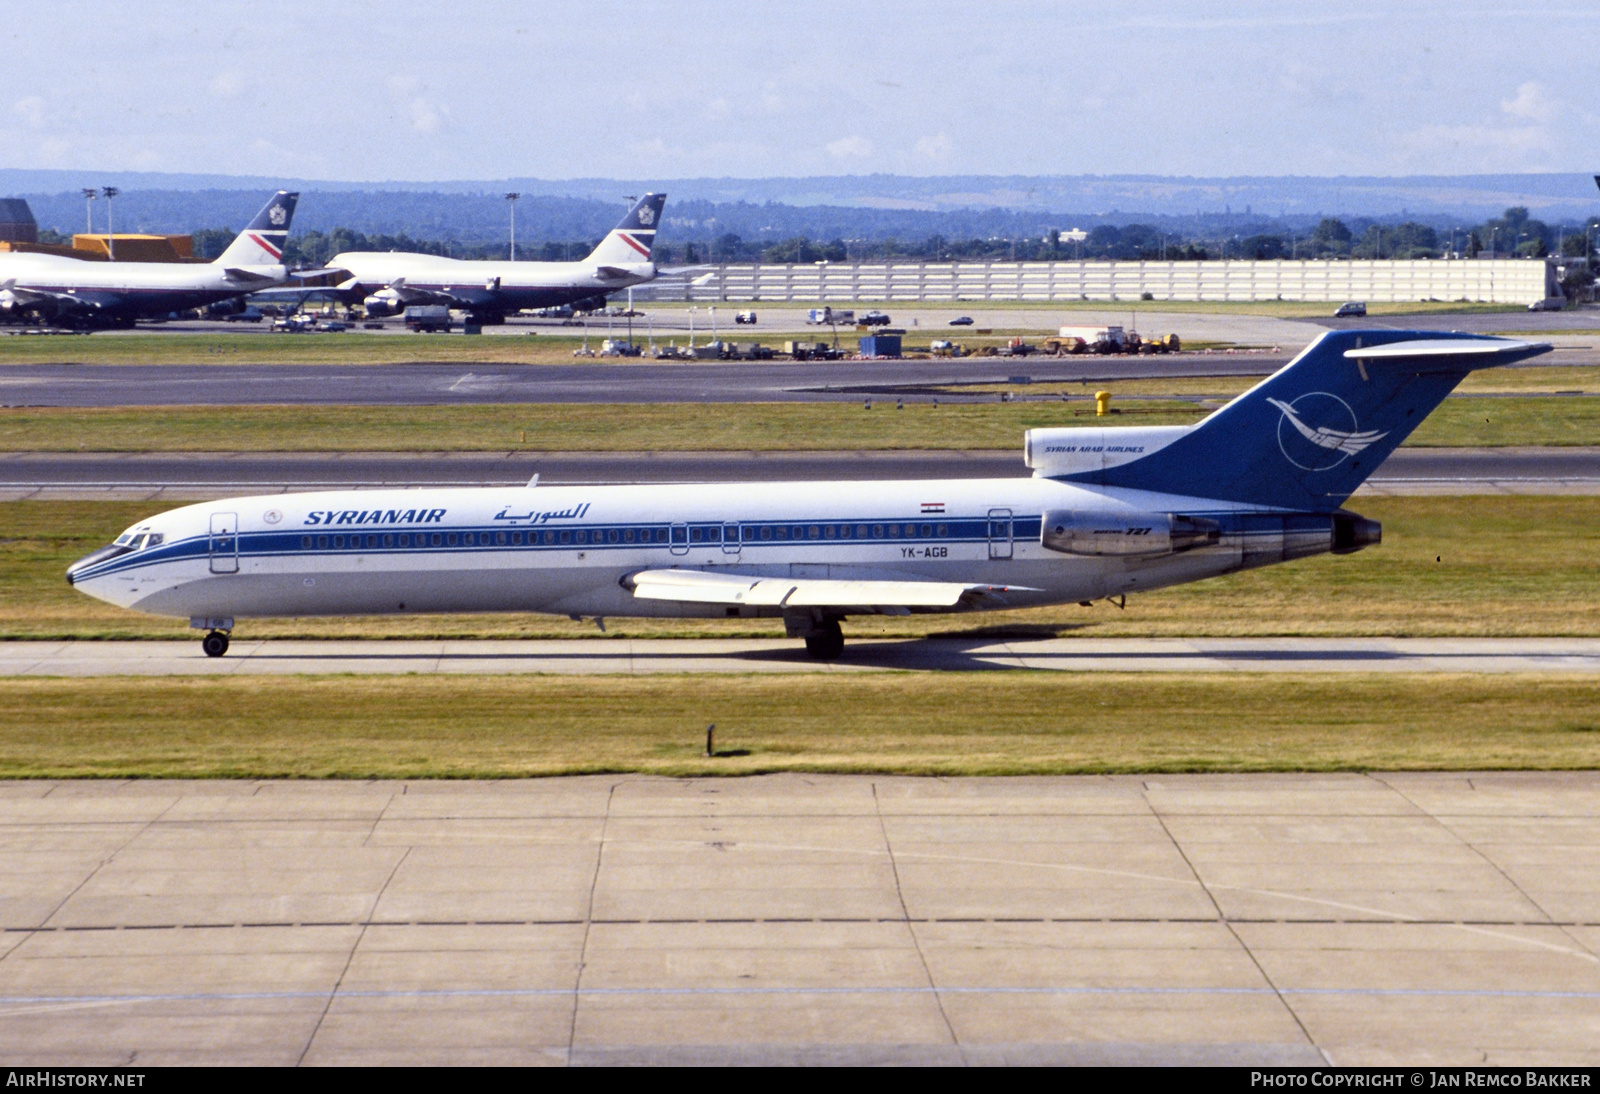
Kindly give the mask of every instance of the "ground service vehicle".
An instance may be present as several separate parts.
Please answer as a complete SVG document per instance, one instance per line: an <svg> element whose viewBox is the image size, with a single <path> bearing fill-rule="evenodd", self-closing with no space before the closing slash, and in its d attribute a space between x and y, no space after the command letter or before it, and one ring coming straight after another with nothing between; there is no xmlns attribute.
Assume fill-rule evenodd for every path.
<svg viewBox="0 0 1600 1094"><path fill-rule="evenodd" d="M441 305L420 305L410 307L406 310L405 319L406 326L413 332L449 332L452 328L452 320L449 307Z"/></svg>
<svg viewBox="0 0 1600 1094"><path fill-rule="evenodd" d="M853 325L855 321L855 314L853 310L843 309L836 309L825 307L809 310L805 322L809 325Z"/></svg>

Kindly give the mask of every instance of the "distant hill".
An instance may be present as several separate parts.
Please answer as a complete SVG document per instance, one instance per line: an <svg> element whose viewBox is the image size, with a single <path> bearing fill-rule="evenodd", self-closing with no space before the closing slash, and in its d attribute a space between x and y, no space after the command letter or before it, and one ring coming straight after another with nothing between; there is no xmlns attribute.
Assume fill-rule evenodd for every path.
<svg viewBox="0 0 1600 1094"><path fill-rule="evenodd" d="M518 190L518 237L527 241L596 239L616 223L630 194L662 189L670 194L665 227L678 240L703 240L729 232L750 239L814 238L1024 238L1059 229L1141 221L1188 236L1313 224L1320 216L1420 220L1440 227L1477 222L1518 204L1545 220L1576 223L1600 210L1600 197L1591 176L1574 174L1372 177L943 176L923 177L884 175L757 179L523 179L425 182L361 182L155 173L0 169L0 196L26 196L42 229L83 231L85 212L79 187L115 185L124 191L115 204L118 230L172 232L240 226L281 186L302 191L295 232L349 228L363 232L469 242L504 239L508 222L504 192ZM104 203L94 207L97 230L104 230Z"/></svg>

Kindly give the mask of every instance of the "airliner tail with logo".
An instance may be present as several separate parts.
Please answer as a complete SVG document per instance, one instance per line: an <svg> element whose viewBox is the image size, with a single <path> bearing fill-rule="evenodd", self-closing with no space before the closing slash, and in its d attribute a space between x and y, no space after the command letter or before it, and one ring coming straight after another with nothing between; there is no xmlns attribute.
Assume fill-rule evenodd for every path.
<svg viewBox="0 0 1600 1094"><path fill-rule="evenodd" d="M130 327L139 319L165 318L171 313L221 304L285 282L289 277L281 257L299 194L279 190L217 259L209 263L102 262L44 253L0 253L0 319L36 321L66 327Z"/></svg>
<svg viewBox="0 0 1600 1094"><path fill-rule="evenodd" d="M464 260L410 252L342 252L329 261L329 269L344 272L338 287L351 303L359 299L371 317L397 316L413 305L440 305L467 311L480 321L497 321L518 310L589 304L601 306L609 294L652 280L658 275L651 254L667 195L651 192L640 199L584 260L566 262L512 262Z"/></svg>
<svg viewBox="0 0 1600 1094"><path fill-rule="evenodd" d="M1286 367L1193 426L1031 429L1024 438L1032 478L776 483L568 486L347 491L245 497L181 507L143 521L67 570L80 591L129 609L190 619L210 656L223 654L234 626L262 617L452 612L542 612L582 618L645 616L777 619L820 660L842 655L844 621L853 616L967 612L1098 601L1324 553L1347 554L1381 542L1379 525L1342 507L1359 485L1473 369L1516 363L1548 351L1549 345L1494 337L1384 330L1326 332Z"/></svg>

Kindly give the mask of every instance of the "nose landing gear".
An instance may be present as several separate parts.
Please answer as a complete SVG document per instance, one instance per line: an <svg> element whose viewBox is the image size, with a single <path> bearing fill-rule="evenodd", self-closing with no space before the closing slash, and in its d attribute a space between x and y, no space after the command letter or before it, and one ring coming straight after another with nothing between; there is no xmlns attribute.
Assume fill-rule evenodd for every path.
<svg viewBox="0 0 1600 1094"><path fill-rule="evenodd" d="M213 630L206 634L201 642L204 653L209 657L215 658L223 656L228 650L230 642L228 634L224 632Z"/></svg>

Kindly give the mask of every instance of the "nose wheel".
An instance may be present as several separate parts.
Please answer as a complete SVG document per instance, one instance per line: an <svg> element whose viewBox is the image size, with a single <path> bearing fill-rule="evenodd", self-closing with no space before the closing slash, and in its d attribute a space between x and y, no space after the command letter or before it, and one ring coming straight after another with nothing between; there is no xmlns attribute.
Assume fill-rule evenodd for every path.
<svg viewBox="0 0 1600 1094"><path fill-rule="evenodd" d="M228 634L220 631L212 631L205 635L201 642L204 653L209 657L215 658L223 656L227 652L230 643Z"/></svg>

